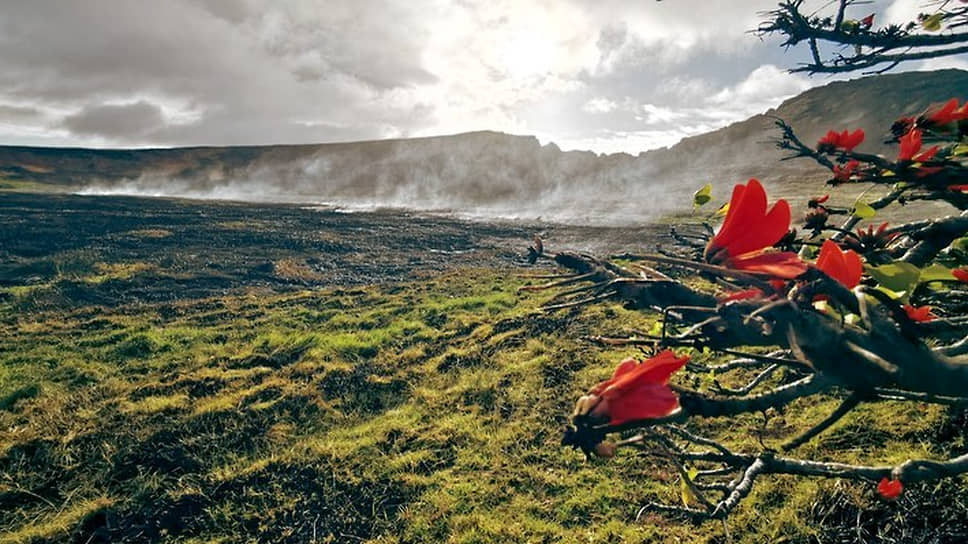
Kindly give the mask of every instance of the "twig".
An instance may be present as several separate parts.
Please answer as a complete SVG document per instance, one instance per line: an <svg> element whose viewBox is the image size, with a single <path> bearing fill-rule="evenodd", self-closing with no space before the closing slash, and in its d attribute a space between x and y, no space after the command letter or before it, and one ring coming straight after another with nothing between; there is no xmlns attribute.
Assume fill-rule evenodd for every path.
<svg viewBox="0 0 968 544"><path fill-rule="evenodd" d="M784 451L791 451L804 444L814 437L826 430L854 408L861 402L861 397L858 393L853 393L839 405L837 409L826 418L812 427L802 434L780 447Z"/></svg>

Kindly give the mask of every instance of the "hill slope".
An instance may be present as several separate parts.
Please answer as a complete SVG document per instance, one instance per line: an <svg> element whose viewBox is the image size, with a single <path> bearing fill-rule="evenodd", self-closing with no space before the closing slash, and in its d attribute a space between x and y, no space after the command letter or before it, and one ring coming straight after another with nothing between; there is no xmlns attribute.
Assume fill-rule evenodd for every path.
<svg viewBox="0 0 968 544"><path fill-rule="evenodd" d="M968 71L946 70L934 72L885 75L827 84L785 101L780 107L713 132L685 139L674 146L633 155L562 151L552 143L542 146L536 138L486 131L427 138L313 145L124 150L110 150L0 147L0 179L26 180L85 191L264 201L324 202L350 206L398 206L426 210L455 210L492 216L538 217L576 222L621 222L621 217L657 215L682 206L688 193L707 182L729 183L756 176L768 182L824 179L824 171L806 160L779 162L783 155L770 141L777 136L773 118L786 119L806 142L813 142L830 128L862 128L869 134L864 150L891 153L878 139L898 116L919 112L932 103L953 97L966 98Z"/></svg>

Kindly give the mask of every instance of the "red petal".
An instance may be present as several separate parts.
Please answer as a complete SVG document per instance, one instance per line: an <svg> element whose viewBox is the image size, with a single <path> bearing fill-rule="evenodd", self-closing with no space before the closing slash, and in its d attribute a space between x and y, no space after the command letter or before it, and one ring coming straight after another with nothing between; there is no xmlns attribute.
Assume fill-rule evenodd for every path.
<svg viewBox="0 0 968 544"><path fill-rule="evenodd" d="M924 152L919 154L915 157L913 159L918 162L923 162L931 160L935 156L939 149L939 145L935 145L930 148Z"/></svg>
<svg viewBox="0 0 968 544"><path fill-rule="evenodd" d="M952 270L952 275L957 279L962 282L968 283L968 268L963 268L957 269Z"/></svg>
<svg viewBox="0 0 968 544"><path fill-rule="evenodd" d="M738 184L734 189L728 212L721 229L713 239L712 244L718 247L729 249L729 255L735 255L730 247L734 241L748 235L751 226L765 215L767 204L766 194L759 182L752 178L746 186Z"/></svg>
<svg viewBox="0 0 968 544"><path fill-rule="evenodd" d="M832 278L849 288L853 288L859 283L863 269L863 265L859 255L852 250L842 251L836 243L828 239L823 244L815 266Z"/></svg>
<svg viewBox="0 0 968 544"><path fill-rule="evenodd" d="M822 245L816 263L816 267L832 278L837 279L846 275L846 267L844 263L841 250L837 244L831 240L826 240Z"/></svg>
<svg viewBox="0 0 968 544"><path fill-rule="evenodd" d="M807 271L808 265L802 261L796 253L790 252L752 252L729 260L730 267L739 270L768 274L776 278L793 279Z"/></svg>
<svg viewBox="0 0 968 544"><path fill-rule="evenodd" d="M615 382L603 391L602 395L608 398L612 398L633 387L648 383L657 384L666 384L671 374L680 369L689 359L688 355L678 359L673 351L666 350L636 366L633 371L625 373L617 378Z"/></svg>
<svg viewBox="0 0 968 544"><path fill-rule="evenodd" d="M829 130L826 135L819 140L817 146L819 147L825 144L829 145L836 146L839 140L838 135L835 131Z"/></svg>
<svg viewBox="0 0 968 544"><path fill-rule="evenodd" d="M847 135L845 130L844 138L841 143L841 146L847 151L851 151L858 145L863 142L865 135L864 131L862 129L858 129L849 135Z"/></svg>
<svg viewBox="0 0 968 544"><path fill-rule="evenodd" d="M859 284L863 271L863 263L859 254L852 250L846 250L843 256L847 274L845 285L847 285L851 289Z"/></svg>
<svg viewBox="0 0 968 544"><path fill-rule="evenodd" d="M773 246L777 242L785 236L789 229L791 218L791 211L788 202L782 199L777 201L767 214L758 220L746 234L747 235L734 241L728 248L731 256L741 255Z"/></svg>
<svg viewBox="0 0 968 544"><path fill-rule="evenodd" d="M900 496L903 490L903 484L898 480L890 480L885 476L879 483L877 487L877 491L884 499L893 500Z"/></svg>
<svg viewBox="0 0 968 544"><path fill-rule="evenodd" d="M914 307L908 304L902 305L907 315L912 321L919 322L930 322L938 317L931 312L931 307L929 306Z"/></svg>
<svg viewBox="0 0 968 544"><path fill-rule="evenodd" d="M616 425L631 421L659 418L666 416L675 411L679 405L677 396L667 385L646 384L628 391L625 395L610 400L610 424Z"/></svg>
<svg viewBox="0 0 968 544"><path fill-rule="evenodd" d="M589 393L596 395L601 395L603 390L610 386L617 381L618 378L634 370L639 366L637 360L633 358L627 358L620 363L616 368L611 378L598 384L591 389Z"/></svg>
<svg viewBox="0 0 968 544"><path fill-rule="evenodd" d="M948 101L937 111L932 114L929 118L930 121L939 124L946 124L951 122L955 119L952 113L958 108L958 102L957 98L953 98Z"/></svg>
<svg viewBox="0 0 968 544"><path fill-rule="evenodd" d="M750 289L734 292L719 298L718 302L722 304L735 301L752 299L755 298L761 298L765 295L761 289L755 288Z"/></svg>
<svg viewBox="0 0 968 544"><path fill-rule="evenodd" d="M900 139L900 149L898 157L899 161L911 160L914 155L920 150L922 143L921 130L917 129L913 129Z"/></svg>

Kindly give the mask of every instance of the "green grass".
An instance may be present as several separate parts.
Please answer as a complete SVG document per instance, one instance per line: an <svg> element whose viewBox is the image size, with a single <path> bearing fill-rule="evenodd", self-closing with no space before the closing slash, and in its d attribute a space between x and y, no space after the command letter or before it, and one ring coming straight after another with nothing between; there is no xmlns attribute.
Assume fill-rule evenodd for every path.
<svg viewBox="0 0 968 544"><path fill-rule="evenodd" d="M559 446L560 431L578 394L609 374L615 362L635 351L598 349L577 340L581 335L613 333L618 328L650 329L655 317L608 304L549 315L536 313L546 294L516 294L522 282L502 270L468 270L405 284L275 294L264 291L238 292L217 298L147 305L6 314L0 328L0 542L122 541L205 542L621 542L727 542L722 524L695 526L656 516L634 523L637 508L648 500L678 501L676 471L659 460L623 452L611 461L591 460ZM727 523L732 542L815 542L855 523L856 510L886 520L903 509L875 499L870 488L852 483L765 477ZM911 456L938 457L963 439L949 413L887 403L863 408L802 449L804 455L848 461L897 462ZM786 413L699 422L699 427L738 448L758 452L761 441L776 448L788 434L826 415L837 402L815 398L791 407ZM912 487L902 501L941 501L965 496L962 483Z"/></svg>

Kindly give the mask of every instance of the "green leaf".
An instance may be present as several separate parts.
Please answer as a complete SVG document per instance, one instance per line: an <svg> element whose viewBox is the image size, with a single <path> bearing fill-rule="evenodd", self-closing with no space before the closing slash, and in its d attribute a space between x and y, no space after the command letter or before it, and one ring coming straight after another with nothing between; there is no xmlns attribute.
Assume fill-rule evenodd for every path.
<svg viewBox="0 0 968 544"><path fill-rule="evenodd" d="M726 216L728 212L730 205L729 201L728 202L724 204L715 212L714 216Z"/></svg>
<svg viewBox="0 0 968 544"><path fill-rule="evenodd" d="M709 391L716 382L716 378L715 371L711 370L708 373L701 375L699 386L699 391L704 392Z"/></svg>
<svg viewBox="0 0 968 544"><path fill-rule="evenodd" d="M868 273L882 286L892 291L901 292L899 291L911 292L918 282L922 271L917 267L909 263L901 262L896 262L867 269Z"/></svg>
<svg viewBox="0 0 968 544"><path fill-rule="evenodd" d="M862 219L870 219L876 215L876 210L866 203L862 201L858 200L854 203L854 206L851 212L858 217Z"/></svg>
<svg viewBox="0 0 968 544"><path fill-rule="evenodd" d="M927 17L921 21L922 26L926 31L933 32L939 31L941 28L941 23L944 17L944 14L939 12Z"/></svg>
<svg viewBox="0 0 968 544"><path fill-rule="evenodd" d="M849 32L857 29L860 25L859 21L851 19L846 19L841 24L841 30Z"/></svg>
<svg viewBox="0 0 968 544"><path fill-rule="evenodd" d="M944 281L951 280L953 277L951 269L939 264L934 264L921 270L919 282Z"/></svg>
<svg viewBox="0 0 968 544"><path fill-rule="evenodd" d="M694 208L700 207L712 200L712 185L708 183L693 194L693 200Z"/></svg>
<svg viewBox="0 0 968 544"><path fill-rule="evenodd" d="M952 153L953 156L968 155L968 144L960 144L953 148Z"/></svg>
<svg viewBox="0 0 968 544"><path fill-rule="evenodd" d="M680 481L681 498L683 502L684 506L688 506L699 501L693 492L690 484L698 474L698 469L691 466L688 471L681 474Z"/></svg>
<svg viewBox="0 0 968 544"><path fill-rule="evenodd" d="M901 300L907 295L907 291L894 291L883 286L879 286L875 289L884 293L893 300Z"/></svg>

